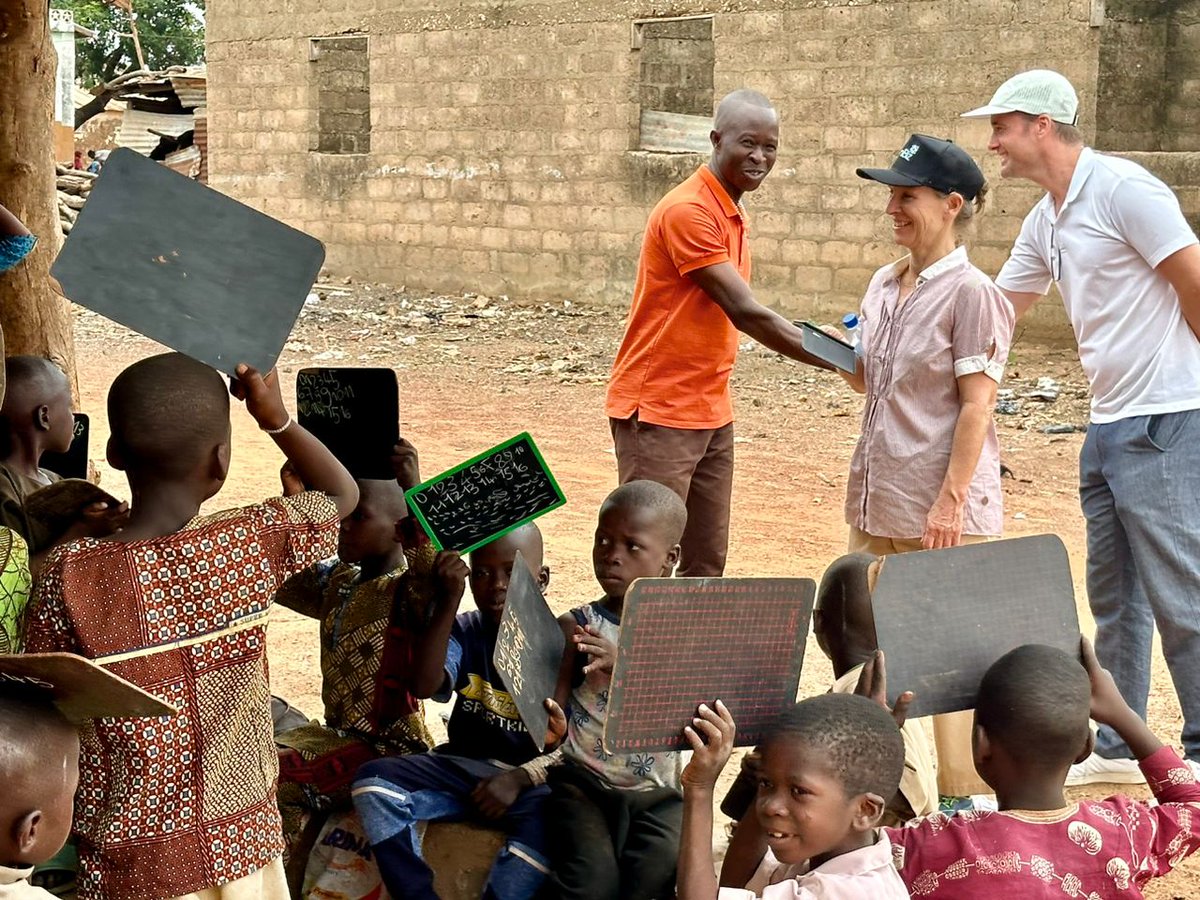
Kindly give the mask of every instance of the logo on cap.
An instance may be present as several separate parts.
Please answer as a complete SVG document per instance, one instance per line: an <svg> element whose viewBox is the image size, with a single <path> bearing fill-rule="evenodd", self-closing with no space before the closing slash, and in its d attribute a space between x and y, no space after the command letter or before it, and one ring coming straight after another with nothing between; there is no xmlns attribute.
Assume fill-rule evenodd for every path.
<svg viewBox="0 0 1200 900"><path fill-rule="evenodd" d="M901 150L898 155L905 160L910 161L919 152L920 148L918 144L914 143L909 146Z"/></svg>

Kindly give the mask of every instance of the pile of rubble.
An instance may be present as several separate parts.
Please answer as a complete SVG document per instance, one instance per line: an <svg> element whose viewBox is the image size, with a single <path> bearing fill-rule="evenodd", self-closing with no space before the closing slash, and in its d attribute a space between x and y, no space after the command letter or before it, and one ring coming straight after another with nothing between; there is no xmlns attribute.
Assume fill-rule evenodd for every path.
<svg viewBox="0 0 1200 900"><path fill-rule="evenodd" d="M56 166L56 181L59 219L63 234L67 235L71 232L79 212L84 205L97 176L88 172L60 165Z"/></svg>

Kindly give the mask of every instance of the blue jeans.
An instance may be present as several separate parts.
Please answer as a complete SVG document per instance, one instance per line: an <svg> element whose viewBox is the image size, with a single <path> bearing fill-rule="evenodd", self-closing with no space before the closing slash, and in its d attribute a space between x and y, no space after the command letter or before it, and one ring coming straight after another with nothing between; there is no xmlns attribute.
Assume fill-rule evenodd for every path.
<svg viewBox="0 0 1200 900"><path fill-rule="evenodd" d="M1182 412L1129 418L1089 427L1080 457L1080 498L1087 525L1087 591L1096 626L1095 648L1100 663L1110 670L1126 702L1145 719L1150 682L1152 637L1157 624L1165 659L1183 712L1182 742L1186 758L1200 761L1200 409ZM1097 753L1106 758L1132 757L1129 747L1111 728L1101 727L1097 741Z"/></svg>
<svg viewBox="0 0 1200 900"><path fill-rule="evenodd" d="M428 753L380 759L361 766L352 789L353 804L371 843L385 886L395 900L436 898L432 873L422 858L414 826L419 821L461 821L478 817L470 795L480 780L505 770L489 762L444 754ZM550 790L544 784L524 790L496 824L509 836L492 866L483 896L484 900L529 900L537 894L547 873L542 805Z"/></svg>

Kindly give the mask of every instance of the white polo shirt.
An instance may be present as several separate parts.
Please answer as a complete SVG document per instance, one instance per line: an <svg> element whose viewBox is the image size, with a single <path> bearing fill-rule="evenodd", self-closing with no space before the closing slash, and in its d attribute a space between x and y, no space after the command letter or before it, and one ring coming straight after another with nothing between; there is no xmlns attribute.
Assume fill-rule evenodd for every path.
<svg viewBox="0 0 1200 900"><path fill-rule="evenodd" d="M995 282L1004 290L1045 294L1056 280L1078 343L1081 363L1091 385L1091 421L1100 424L1131 417L1200 408L1200 344L1183 317L1177 294L1166 279L1154 271L1157 265L1180 249L1198 243L1171 189L1134 162L1082 149L1063 207L1056 214L1052 197L1047 193L1028 214L1011 254Z"/></svg>

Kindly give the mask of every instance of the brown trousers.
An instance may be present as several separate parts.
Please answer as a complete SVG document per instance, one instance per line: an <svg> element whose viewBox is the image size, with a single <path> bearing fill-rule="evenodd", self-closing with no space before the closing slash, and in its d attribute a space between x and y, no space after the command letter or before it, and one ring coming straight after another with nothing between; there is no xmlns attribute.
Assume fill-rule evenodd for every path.
<svg viewBox="0 0 1200 900"><path fill-rule="evenodd" d="M967 796L973 794L991 794L992 790L975 771L972 752L973 710L932 716L937 763L938 791L942 796ZM851 526L848 547L849 552L867 552L877 556L922 550L921 539L895 539L878 537ZM984 535L963 535L960 541L964 544L980 543L990 539Z"/></svg>
<svg viewBox="0 0 1200 900"><path fill-rule="evenodd" d="M610 419L620 483L643 479L658 482L672 489L684 500L687 510L687 523L681 542L681 559L676 572L678 576L717 577L723 574L727 556L734 456L733 425L703 430L681 429L639 422L637 414L626 420Z"/></svg>

